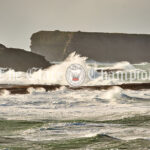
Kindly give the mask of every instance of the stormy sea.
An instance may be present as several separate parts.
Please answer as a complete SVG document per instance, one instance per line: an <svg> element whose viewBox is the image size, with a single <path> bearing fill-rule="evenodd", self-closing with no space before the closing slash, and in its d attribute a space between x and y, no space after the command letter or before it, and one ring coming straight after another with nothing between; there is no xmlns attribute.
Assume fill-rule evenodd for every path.
<svg viewBox="0 0 150 150"><path fill-rule="evenodd" d="M150 63L145 62L137 64L131 64L127 62L104 63L91 60L74 53L72 53L62 62L54 62L54 65L46 69L36 69L32 70L27 73L23 72L16 72L11 69L1 68L0 75L0 150L65 150L69 149L90 150L120 150L124 149L131 150L146 150L150 149L150 89L142 87L141 89L135 90L134 83L149 83L149 73ZM66 69L72 64L79 64L84 67L86 74L85 80L81 89L75 87L69 88L70 86L66 79ZM43 87L37 88L30 86L26 89L28 93L20 93L18 87L18 93L12 94L8 87L11 86L20 86L20 89L27 85L60 85L56 88L48 91ZM102 78L102 70L110 76L115 72L127 73L126 79L118 79L116 74L114 78ZM89 89L83 87L90 87L103 86L108 84L110 88L101 90L94 88ZM125 89L115 85L133 84L132 88ZM139 74L138 79L134 77L134 73L141 72L141 70L143 75Z"/></svg>

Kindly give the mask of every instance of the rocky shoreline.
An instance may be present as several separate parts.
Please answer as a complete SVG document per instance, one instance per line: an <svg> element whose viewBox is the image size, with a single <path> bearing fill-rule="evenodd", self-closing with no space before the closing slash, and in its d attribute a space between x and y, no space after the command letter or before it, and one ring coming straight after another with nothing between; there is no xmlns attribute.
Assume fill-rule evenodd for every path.
<svg viewBox="0 0 150 150"><path fill-rule="evenodd" d="M42 88L46 90L44 91L50 91L55 90L59 88L63 87L63 85L57 85L59 84L53 85L48 85L36 84L20 85L13 85L2 84L4 85L0 85L0 89L1 93L0 91L1 95L5 90L7 90L11 93L9 94L29 94L29 93L28 89L31 88L36 89L34 90ZM91 86L85 86L75 87L71 87L67 85L65 87L72 90L107 90L113 88L115 86L117 86L123 89L138 90L146 89L150 89L150 83L130 83L128 84L112 85L107 85Z"/></svg>

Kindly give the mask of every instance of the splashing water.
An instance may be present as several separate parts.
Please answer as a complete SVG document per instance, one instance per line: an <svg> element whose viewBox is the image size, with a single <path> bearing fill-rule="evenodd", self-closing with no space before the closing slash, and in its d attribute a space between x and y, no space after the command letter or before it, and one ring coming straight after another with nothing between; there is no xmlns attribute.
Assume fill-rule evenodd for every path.
<svg viewBox="0 0 150 150"><path fill-rule="evenodd" d="M0 76L0 84L50 84L48 85L53 84L68 85L67 81L66 80L66 76L65 76L67 68L72 64L78 64L82 65L86 72L91 68L87 62L86 64L87 57L82 57L74 52L73 52L62 62L58 64L53 65L45 69L39 69L38 71L34 72L27 72L29 73L21 72L15 72L14 70L10 69L7 71L3 73L1 71ZM95 72L95 73L97 76L97 78L92 81L91 81L87 76L85 85L92 85L110 84L110 85L120 83L116 80L102 80L101 76ZM105 67L105 70L106 69L125 69L136 69L128 62L118 62L109 67ZM94 64L93 69L94 69L98 68L99 62L98 64ZM103 69L104 67L100 67Z"/></svg>
<svg viewBox="0 0 150 150"><path fill-rule="evenodd" d="M28 90L29 94L23 95L10 95L9 91L3 89L0 93L0 118L4 119L4 126L9 125L9 123L5 123L5 121L12 120L12 124L20 120L29 121L34 124L34 120L42 122L42 126L23 128L25 129L20 130L20 124L16 124L15 128L18 127L18 131L11 132L5 131L0 132L0 138L3 132L5 136L18 140L18 138L25 140L25 143L34 141L34 145L38 145L35 149L40 146L38 142L45 144L47 142L49 147L54 140L56 143L51 145L59 146L57 142L63 142L74 139L76 143L82 144L82 139L87 140L87 138L91 137L87 143L92 142L94 143L90 143L98 149L105 141L107 146L109 141L111 142L111 147L114 138L119 138L118 142L123 142L123 140L128 140L140 138L148 140L150 139L149 124L149 119L143 119L139 120L134 118L132 119L129 118L137 115L150 116L150 90L142 90L138 91L128 90L124 90L118 87L114 87L107 90L71 90L62 85L62 87L53 91L46 92L44 88L35 89L31 87ZM82 57L74 52L67 57L63 62L52 66L46 69L41 69L29 75L30 79L27 77L27 73L21 72L16 72L13 70L6 71L0 74L0 83L7 84L5 83L14 84L57 84L66 85L67 83L65 78L66 68L72 64L79 64L88 70L91 66L96 70L97 68L108 69L116 69L131 70L149 66L149 64L132 65L128 62L122 62L107 64L95 63L94 65L86 62L88 58ZM108 81L103 81L101 77L97 73L97 78L91 81L85 80L88 82L84 85L90 85L92 86L104 84L118 84L118 80ZM16 80L9 80L10 74L14 75L15 73ZM84 144L79 148L87 149ZM27 125L28 121L23 124L21 121L21 125ZM98 140L100 140L95 145L94 142ZM71 143L70 141L65 145L67 146ZM138 140L136 145L140 145ZM72 144L71 146L78 145L76 144ZM102 136L98 136L99 134L103 134ZM16 146L14 142L13 144L17 147L20 143ZM4 148L6 148L6 144L4 144ZM0 126L2 124L1 120ZM124 118L128 119L123 120Z"/></svg>
<svg viewBox="0 0 150 150"><path fill-rule="evenodd" d="M85 67L86 68L85 62L87 58L88 57L82 57L74 52L70 54L64 61L59 64L54 65L49 67L50 68L44 69L40 69L36 72L34 72L30 74L22 72L15 72L15 71L11 69L4 73L1 73L0 76L1 76L0 80L0 84L8 84L6 83L13 84L57 84L66 85L67 83L65 78L65 74L68 67L72 64L79 64Z"/></svg>

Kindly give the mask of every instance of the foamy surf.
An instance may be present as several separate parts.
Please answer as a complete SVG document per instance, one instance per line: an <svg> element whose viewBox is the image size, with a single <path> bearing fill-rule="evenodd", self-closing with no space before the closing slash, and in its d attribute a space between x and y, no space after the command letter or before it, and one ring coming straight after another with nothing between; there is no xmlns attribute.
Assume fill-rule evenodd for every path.
<svg viewBox="0 0 150 150"><path fill-rule="evenodd" d="M49 85L53 84L68 85L68 83L66 80L66 71L68 67L72 64L79 64L83 66L86 72L87 72L91 69L91 65L88 64L90 63L86 63L87 57L82 57L74 52L70 54L64 61L54 65L46 69L38 69L40 70L33 72L35 71L29 70L27 73L23 72L15 72L15 70L9 69L6 71L5 72L1 71L0 76L0 84L45 84ZM100 67L97 67L100 65L96 64L93 66L92 66L97 75L96 79L91 81L88 77L88 73L84 85L93 85L100 84L98 85L104 84L102 85L111 84L117 84L120 82L117 80L102 80L100 74L96 73L96 69ZM118 62L109 67L102 67L99 69L115 69L128 70L135 69L133 65L132 65L128 62Z"/></svg>
<svg viewBox="0 0 150 150"><path fill-rule="evenodd" d="M104 80L99 72L95 70L100 69L106 70L109 69L119 69L124 71L142 69L148 70L148 64L133 65L128 62L106 63L87 63L87 58L74 53L72 53L62 62L56 64L46 69L33 72L27 76L27 73L23 72L16 72L13 70L6 70L1 73L0 83L3 88L0 92L0 127L2 126L3 130L0 134L0 139L1 141L1 136L11 143L10 138L15 146L22 144L25 147L29 148L28 145L32 143L32 147L42 149L43 145L48 147L48 149L56 149L61 146L70 147L78 144L81 149L87 144L86 149L95 149L99 147L99 143L103 143L106 145L111 145L126 143L131 146L130 142L138 144L141 139L145 144L150 138L149 127L150 105L150 84L135 84L129 83L124 86L122 83L127 83L127 82L116 80ZM65 77L66 69L72 64L80 64L88 71L93 67L95 80L89 79L87 75L84 85L74 88L75 87L70 87ZM14 80L10 80L9 74L16 75ZM17 143L18 138L22 140L21 142ZM15 126L15 130L9 130ZM43 144L41 147L38 143ZM89 73L93 75L93 71ZM38 77L45 77L42 79ZM114 85L120 85L118 86L112 86Z"/></svg>

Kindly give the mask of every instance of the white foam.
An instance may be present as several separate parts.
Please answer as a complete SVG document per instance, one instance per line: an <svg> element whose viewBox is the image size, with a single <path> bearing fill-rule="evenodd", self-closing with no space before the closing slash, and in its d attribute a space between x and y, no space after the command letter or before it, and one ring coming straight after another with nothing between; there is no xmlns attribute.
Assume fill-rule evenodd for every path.
<svg viewBox="0 0 150 150"><path fill-rule="evenodd" d="M120 87L114 86L114 87L104 92L101 96L101 98L110 100L113 99L117 98L121 93L122 89Z"/></svg>
<svg viewBox="0 0 150 150"><path fill-rule="evenodd" d="M130 70L135 69L135 67L133 65L126 61L122 61L124 62L119 62L115 63L112 67L112 69L117 69Z"/></svg>
<svg viewBox="0 0 150 150"><path fill-rule="evenodd" d="M36 91L35 89L31 88L28 89L31 94L23 95L16 95L0 96L0 118L13 119L29 119L33 120L40 119L50 119L48 118L61 120L70 119L85 119L90 120L88 119L97 120L116 119L116 118L132 116L136 114L146 114L144 113L150 114L149 104L143 102L142 106L137 104L133 102L129 103L129 98L127 99L121 94L127 92L117 87L112 88L114 89L98 91L98 90L93 91L83 90L69 90L65 88L61 88L54 91L46 92L42 89ZM130 92L132 95L134 94Z"/></svg>
<svg viewBox="0 0 150 150"><path fill-rule="evenodd" d="M30 94L35 93L42 93L47 91L43 88L37 88L29 87L27 90Z"/></svg>
<svg viewBox="0 0 150 150"><path fill-rule="evenodd" d="M1 90L0 91L0 96L6 96L10 95L10 91L9 91L5 89Z"/></svg>
<svg viewBox="0 0 150 150"><path fill-rule="evenodd" d="M82 57L74 52L73 52L62 62L58 64L49 67L49 68L41 70L40 68L37 72L30 73L30 75L28 71L28 73L20 72L15 72L14 70L10 69L7 71L3 73L0 73L0 84L59 84L64 85L68 84L65 77L66 71L68 67L72 64L79 64L85 67L86 69L86 65L85 62L87 58L86 57Z"/></svg>

